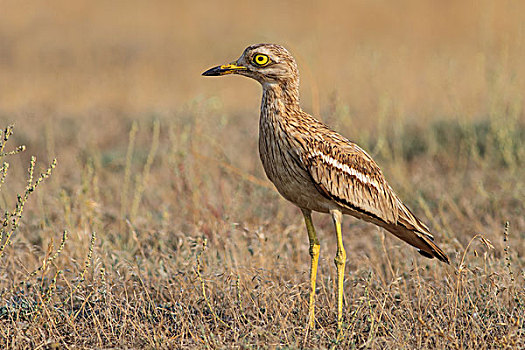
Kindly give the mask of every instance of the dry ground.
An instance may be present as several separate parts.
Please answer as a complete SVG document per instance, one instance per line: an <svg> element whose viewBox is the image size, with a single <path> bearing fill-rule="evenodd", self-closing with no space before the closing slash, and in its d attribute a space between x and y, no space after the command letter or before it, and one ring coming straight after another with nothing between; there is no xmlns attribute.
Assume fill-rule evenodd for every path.
<svg viewBox="0 0 525 350"><path fill-rule="evenodd" d="M54 1L44 4L4 1L0 15L0 126L16 125L1 154L25 145L25 152L0 157L10 168L0 168L0 204L3 226L0 241L0 348L423 348L450 349L525 348L525 111L525 51L524 4L512 1L446 2L404 1L400 3L354 1L323 6L314 1L304 3L272 1L255 11L251 4L159 1L154 2ZM265 177L257 155L258 85L243 78L205 79L198 76L205 68L235 59L249 43L268 41L286 44L298 58L303 77L303 106L372 154L401 198L431 227L440 246L451 256L451 266L421 257L416 251L378 228L349 217L344 220L344 239L348 257L345 285L344 338L336 342L334 276L335 242L330 217L314 215L322 245L317 295L317 327L306 336L309 259L307 237L300 211L279 196ZM57 164L36 188L32 187L56 157ZM32 182L28 184L31 155L37 156Z"/></svg>

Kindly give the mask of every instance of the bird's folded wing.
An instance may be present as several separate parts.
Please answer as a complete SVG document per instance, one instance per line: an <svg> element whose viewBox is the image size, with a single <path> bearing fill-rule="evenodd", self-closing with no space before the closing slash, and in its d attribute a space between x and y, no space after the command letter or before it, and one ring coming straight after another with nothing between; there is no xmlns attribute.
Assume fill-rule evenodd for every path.
<svg viewBox="0 0 525 350"><path fill-rule="evenodd" d="M403 204L385 180L380 169L370 156L357 146L349 141L335 145L329 143L321 142L313 143L308 152L303 155L302 160L311 176L318 190L327 197L335 201L340 205L361 214L362 218L375 222L403 240L419 249L420 254L430 258L435 257L449 264L448 256L433 242L433 237L426 226Z"/></svg>
<svg viewBox="0 0 525 350"><path fill-rule="evenodd" d="M386 223L396 223L398 219L398 212L396 204L396 197L384 178L380 169L370 156L356 145L348 141L337 145L337 148L329 142L312 142L307 153L303 154L302 160L316 185L319 191L342 206L357 211Z"/></svg>

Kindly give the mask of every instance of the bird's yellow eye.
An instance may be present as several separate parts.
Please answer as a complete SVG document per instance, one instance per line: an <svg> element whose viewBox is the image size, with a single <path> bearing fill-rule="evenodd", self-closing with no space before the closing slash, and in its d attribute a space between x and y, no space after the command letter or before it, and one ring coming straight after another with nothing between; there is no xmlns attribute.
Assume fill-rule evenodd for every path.
<svg viewBox="0 0 525 350"><path fill-rule="evenodd" d="M252 60L255 65L260 66L260 67L265 66L270 63L270 60L268 56L263 54L256 54L253 58Z"/></svg>

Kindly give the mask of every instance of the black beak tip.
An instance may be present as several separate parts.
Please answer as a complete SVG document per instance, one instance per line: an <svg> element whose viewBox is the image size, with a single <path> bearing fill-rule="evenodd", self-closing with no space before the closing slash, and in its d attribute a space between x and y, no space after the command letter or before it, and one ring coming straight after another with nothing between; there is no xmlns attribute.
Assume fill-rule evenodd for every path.
<svg viewBox="0 0 525 350"><path fill-rule="evenodd" d="M202 76L219 76L221 72L221 68L220 66L216 66L202 73Z"/></svg>

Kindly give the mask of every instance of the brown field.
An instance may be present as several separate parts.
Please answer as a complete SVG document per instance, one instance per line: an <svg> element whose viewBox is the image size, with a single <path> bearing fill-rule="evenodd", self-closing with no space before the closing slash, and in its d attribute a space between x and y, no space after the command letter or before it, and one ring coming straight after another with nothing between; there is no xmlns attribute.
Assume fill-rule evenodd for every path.
<svg viewBox="0 0 525 350"><path fill-rule="evenodd" d="M14 133L7 141L0 135L0 163L10 163L0 169L0 334L1 349L138 348L265 348L468 349L525 349L525 1L334 1L328 4L312 1L221 2L173 1L5 1L0 2L0 128L14 124ZM377 160L395 191L434 231L438 244L452 257L450 266L420 256L416 251L377 227L346 216L343 230L347 256L343 340L337 341L333 258L337 247L330 217L314 215L322 245L317 295L317 328L305 336L309 286L308 240L300 211L279 196L264 174L256 151L260 86L243 77L203 78L199 74L209 67L236 59L248 44L271 41L285 45L296 57L302 74L302 107L362 146ZM56 167L34 187L56 157ZM31 156L37 156L31 183L30 179ZM4 155L25 144L23 153Z"/></svg>

